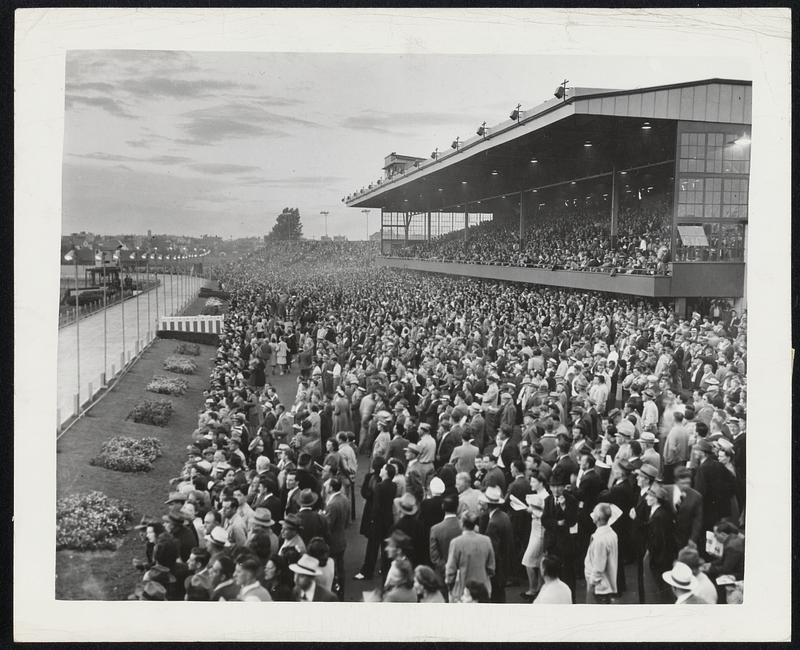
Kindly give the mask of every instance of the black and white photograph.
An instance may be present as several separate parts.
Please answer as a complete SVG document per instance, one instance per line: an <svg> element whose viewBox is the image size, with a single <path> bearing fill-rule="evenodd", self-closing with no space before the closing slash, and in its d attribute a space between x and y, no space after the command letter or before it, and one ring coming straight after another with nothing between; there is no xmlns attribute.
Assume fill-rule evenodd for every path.
<svg viewBox="0 0 800 650"><path fill-rule="evenodd" d="M75 10L18 17L16 204L17 250L41 250L47 273L15 278L18 408L34 408L35 431L17 429L16 507L15 586L19 605L33 608L21 529L35 530L41 574L35 593L68 620L42 631L28 614L19 640L192 640L788 640L790 422L788 80L767 64L788 50L789 14L776 10L673 10L658 16L640 11L504 10L495 23L489 10L376 11L361 17L349 10ZM45 333L46 345L31 369L22 318ZM42 471L42 512L33 514L18 493ZM31 52L54 29L60 64ZM165 626L125 633L132 621L153 615ZM435 37L462 29L474 52ZM753 41L730 39L725 31L751 26ZM290 45L285 29L292 17L303 43ZM38 167L50 193L37 189L32 174ZM637 47L655 29L652 50ZM22 109L39 102L44 119ZM47 232L47 245L24 245Z"/></svg>

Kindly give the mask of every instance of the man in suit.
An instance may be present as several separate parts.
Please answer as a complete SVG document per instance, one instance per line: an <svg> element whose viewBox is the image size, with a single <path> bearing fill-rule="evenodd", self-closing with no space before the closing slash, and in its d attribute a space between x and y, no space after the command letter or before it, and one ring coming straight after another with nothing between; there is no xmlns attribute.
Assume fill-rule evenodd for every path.
<svg viewBox="0 0 800 650"><path fill-rule="evenodd" d="M477 518L466 511L461 517L462 534L451 541L445 571L445 583L449 590L450 596L450 602L460 602L466 584L473 581L483 584L491 596L491 578L495 572L495 557L491 541L487 536L479 534L475 529L477 524Z"/></svg>
<svg viewBox="0 0 800 650"><path fill-rule="evenodd" d="M599 496L605 487L603 479L595 468L595 459L588 447L583 447L580 456L580 467L576 481L576 488L575 495L579 502L577 552L582 556L588 548L590 538L595 527L590 516L599 500Z"/></svg>
<svg viewBox="0 0 800 650"><path fill-rule="evenodd" d="M362 531L368 538L364 562L359 573L354 578L358 580L371 579L374 574L375 565L380 551L382 558L382 566L388 569L388 563L383 546L384 539L388 536L393 520L393 501L396 495L397 487L393 480L397 470L393 464L384 464L380 467L379 474L380 480L375 486L371 496L370 509L363 514L367 519L366 526L362 523Z"/></svg>
<svg viewBox="0 0 800 650"><path fill-rule="evenodd" d="M502 423L495 437L496 445L491 455L496 459L498 467L502 470L505 480L505 485L508 485L512 480L510 469L512 462L521 458L521 455L518 446L512 442L511 438L513 430L511 425Z"/></svg>
<svg viewBox="0 0 800 650"><path fill-rule="evenodd" d="M553 477L563 481L574 485L579 471L579 467L573 458L569 454L571 447L571 440L567 434L558 434L556 447L557 451L556 461L553 467Z"/></svg>
<svg viewBox="0 0 800 650"><path fill-rule="evenodd" d="M485 474L481 480L480 488L483 490L492 485L500 487L501 491L505 491L507 483L505 475L502 469L497 466L497 460L495 456L490 453L484 456L483 461Z"/></svg>
<svg viewBox="0 0 800 650"><path fill-rule="evenodd" d="M444 516L443 520L431 528L429 536L429 554L432 567L444 584L446 563L448 558L450 542L461 534L461 528L456 514L459 503L458 499L452 495L447 495L442 501Z"/></svg>
<svg viewBox="0 0 800 650"><path fill-rule="evenodd" d="M294 580L295 584L294 595L296 601L301 602L338 602L337 597L333 593L316 583L316 577L322 574L319 564L319 560L307 554L303 554L296 563L288 565L290 569L294 574Z"/></svg>
<svg viewBox="0 0 800 650"><path fill-rule="evenodd" d="M299 500L298 500L300 507L297 514L302 526L301 536L307 545L312 538L317 537L321 537L329 544L329 532L326 518L317 510L313 509L319 499L319 495L310 489L303 489L300 493Z"/></svg>
<svg viewBox="0 0 800 650"><path fill-rule="evenodd" d="M703 524L703 496L691 487L692 479L692 471L685 467L679 467L674 472L675 488L680 492L680 500L677 506L676 521L676 540L678 548L684 548L689 541L694 541L698 549L703 548L705 543Z"/></svg>
<svg viewBox="0 0 800 650"><path fill-rule="evenodd" d="M348 526L350 514L350 506L348 498L343 493L341 480L334 476L328 483L328 495L323 513L326 519L329 532L330 556L334 563L334 583L338 585L338 590L337 594L340 601L344 601L344 555L347 544L345 530Z"/></svg>
<svg viewBox="0 0 800 650"><path fill-rule="evenodd" d="M511 510L508 516L512 526L514 546L513 551L513 566L520 566L522 554L527 545L530 534L531 516L527 510ZM531 493L530 483L526 476L524 462L520 460L514 460L511 465L512 482L509 484L506 496L507 501L512 495L525 504L527 495ZM506 576L507 580L515 577L512 569Z"/></svg>
<svg viewBox="0 0 800 650"><path fill-rule="evenodd" d="M485 531L491 541L495 559L495 572L491 579L491 602L498 603L504 603L506 599L505 592L506 581L511 577L516 558L515 551L514 534L511 521L506 513L502 508L505 502L501 491L496 487L489 487L486 492L484 497L488 507L488 519Z"/></svg>
<svg viewBox="0 0 800 650"><path fill-rule="evenodd" d="M703 527L705 531L713 530L714 525L722 519L731 515L731 501L736 492L736 478L714 457L715 451L713 445L703 437L696 445L697 449L700 453L700 463L695 477L694 488L703 496Z"/></svg>
<svg viewBox="0 0 800 650"><path fill-rule="evenodd" d="M397 505L401 516L389 531L400 530L410 538L410 547L407 556L413 566L428 563L429 530L417 515L419 507L414 496L410 493L405 493L398 501Z"/></svg>
<svg viewBox="0 0 800 650"><path fill-rule="evenodd" d="M255 512L260 506L266 508L271 512L272 519L275 523L272 530L277 535L280 528L277 523L283 516L283 510L281 506L281 501L278 495L278 489L277 482L270 476L265 475L260 477L259 482L259 491L252 506Z"/></svg>

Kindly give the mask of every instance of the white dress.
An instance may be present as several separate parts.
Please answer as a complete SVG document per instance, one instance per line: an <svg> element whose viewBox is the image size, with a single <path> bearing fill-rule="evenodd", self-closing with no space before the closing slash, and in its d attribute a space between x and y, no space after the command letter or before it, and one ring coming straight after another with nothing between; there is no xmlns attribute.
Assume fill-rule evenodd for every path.
<svg viewBox="0 0 800 650"><path fill-rule="evenodd" d="M528 545L522 559L522 565L529 568L538 568L542 556L544 551L544 529L542 525L541 520L544 509L544 503L547 496L546 490L542 490L528 497L528 498L535 507L531 517L531 530Z"/></svg>

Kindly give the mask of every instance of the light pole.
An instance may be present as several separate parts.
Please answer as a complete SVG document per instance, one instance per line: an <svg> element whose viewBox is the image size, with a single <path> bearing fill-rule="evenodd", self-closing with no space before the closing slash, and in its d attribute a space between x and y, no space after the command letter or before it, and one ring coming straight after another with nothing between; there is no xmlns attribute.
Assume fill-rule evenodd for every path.
<svg viewBox="0 0 800 650"><path fill-rule="evenodd" d="M327 217L329 213L329 211L320 211L320 214L324 216L325 232L325 236L327 239L328 234L327 223Z"/></svg>
<svg viewBox="0 0 800 650"><path fill-rule="evenodd" d="M119 271L118 274L120 284L121 312L122 340L122 353L120 370L124 369L126 353L125 328L125 304L123 268L121 257L122 244L120 244L115 251L114 258L116 259Z"/></svg>
<svg viewBox="0 0 800 650"><path fill-rule="evenodd" d="M368 243L370 238L369 229L369 216L370 210L368 209L362 209L361 212L365 214L366 230L366 240Z"/></svg>
<svg viewBox="0 0 800 650"><path fill-rule="evenodd" d="M141 293L139 285L138 263L136 263L136 253L134 252L130 254L130 259L135 261L134 271L136 282L137 291L136 296L136 313L137 335L137 353L140 343L140 313L139 315L140 307L140 302L139 298Z"/></svg>
<svg viewBox="0 0 800 650"><path fill-rule="evenodd" d="M107 296L108 288L106 276L105 253L100 249L95 256L95 261L99 261L102 266L103 288L103 337L104 359L103 371L102 376L104 386L106 382L107 364Z"/></svg>
<svg viewBox="0 0 800 650"><path fill-rule="evenodd" d="M146 284L148 285L147 296L147 320L148 324L147 329L147 337L148 341L150 340L151 330L152 325L150 307L150 291L149 287L150 277L149 262L151 254L148 250L145 254L146 267L145 271L146 279Z"/></svg>

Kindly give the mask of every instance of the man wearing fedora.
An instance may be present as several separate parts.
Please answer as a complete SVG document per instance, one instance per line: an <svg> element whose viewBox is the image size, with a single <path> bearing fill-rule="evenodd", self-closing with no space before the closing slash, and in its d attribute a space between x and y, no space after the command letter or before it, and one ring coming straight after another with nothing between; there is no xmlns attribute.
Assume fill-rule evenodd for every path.
<svg viewBox="0 0 800 650"><path fill-rule="evenodd" d="M662 579L671 587L672 592L676 599L674 604L707 604L695 594L697 587L697 580L690 567L681 562L675 562L671 570L666 571L662 573Z"/></svg>
<svg viewBox="0 0 800 650"><path fill-rule="evenodd" d="M646 602L644 575L644 556L646 552L647 528L649 517L650 507L647 503L647 494L658 478L658 472L652 465L644 464L635 470L636 482L639 489L636 504L629 513L632 523L631 529L633 546L637 564L637 578L639 599L640 605Z"/></svg>
<svg viewBox="0 0 800 650"><path fill-rule="evenodd" d="M639 442L642 448L642 452L641 457L642 463L646 463L652 465L660 475L662 462L661 457L654 447L657 441L656 435L649 430L644 430L639 437Z"/></svg>
<svg viewBox="0 0 800 650"><path fill-rule="evenodd" d="M302 489L298 498L299 508L297 515L302 527L301 536L306 544L314 537L321 537L327 542L329 542L329 533L326 518L317 510L313 509L319 499L319 495L310 489Z"/></svg>
<svg viewBox="0 0 800 650"><path fill-rule="evenodd" d="M287 514L284 519L279 522L282 527L280 537L283 542L278 552L282 554L284 550L290 547L295 547L300 554L306 552L306 545L301 535L302 529L302 524L297 514Z"/></svg>
<svg viewBox="0 0 800 650"><path fill-rule="evenodd" d="M296 601L301 602L338 602L337 597L333 593L321 586L316 581L316 577L322 574L322 570L319 567L319 560L309 555L304 553L297 562L289 565L289 569L294 573L294 580L295 584L294 595Z"/></svg>
<svg viewBox="0 0 800 650"><path fill-rule="evenodd" d="M428 536L425 525L418 517L419 507L415 497L410 493L406 492L400 498L397 505L401 517L393 525L390 532L397 530L404 532L411 540L410 554L408 558L414 566L428 563Z"/></svg>
<svg viewBox="0 0 800 650"><path fill-rule="evenodd" d="M279 540L274 531L277 522L274 521L272 512L267 507L259 507L255 509L252 521L252 529L248 537L248 546L254 533L258 531L263 531L268 537L270 544L271 553L276 553L279 546Z"/></svg>
<svg viewBox="0 0 800 650"><path fill-rule="evenodd" d="M507 582L513 575L513 564L515 559L515 548L514 535L510 518L503 508L505 500L501 490L496 486L489 486L486 491L483 500L488 508L485 533L491 541L495 559L495 572L491 579L491 602L498 603L506 603L505 587Z"/></svg>
<svg viewBox="0 0 800 650"><path fill-rule="evenodd" d="M337 595L340 601L344 601L344 554L347 546L346 529L349 523L350 513L350 506L348 498L344 495L342 481L334 476L329 482L325 506L322 512L326 519L330 538L330 556L334 564L334 582L338 587Z"/></svg>

